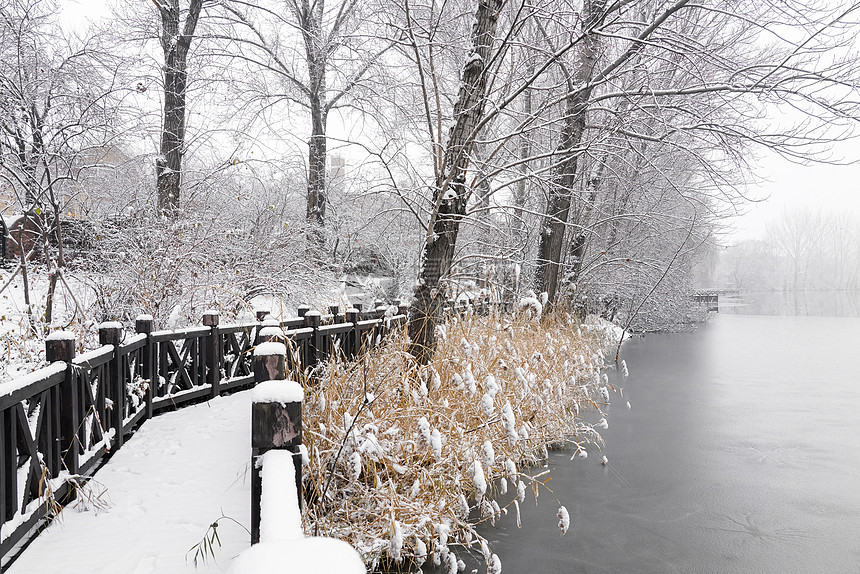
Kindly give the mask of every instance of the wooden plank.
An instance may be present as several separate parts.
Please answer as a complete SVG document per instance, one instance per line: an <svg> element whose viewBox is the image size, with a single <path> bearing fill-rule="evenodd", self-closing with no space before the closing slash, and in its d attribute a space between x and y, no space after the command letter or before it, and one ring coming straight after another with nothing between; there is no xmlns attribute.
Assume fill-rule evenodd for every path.
<svg viewBox="0 0 860 574"><path fill-rule="evenodd" d="M106 367L102 366L96 371L97 387L96 399L94 407L94 412L96 413L99 426L99 433L102 437L107 428L108 421L106 403L106 387L108 383L104 376Z"/></svg>
<svg viewBox="0 0 860 574"><path fill-rule="evenodd" d="M347 333L353 329L353 323L340 323L331 325L321 326L318 330L318 332L323 335L327 335L331 336L333 335Z"/></svg>
<svg viewBox="0 0 860 574"><path fill-rule="evenodd" d="M179 341L207 335L210 331L210 327L193 327L172 331L164 331L166 330L152 332L150 336L152 341L160 343L166 341Z"/></svg>
<svg viewBox="0 0 860 574"><path fill-rule="evenodd" d="M50 392L50 400L52 407L50 411L51 414L50 419L51 431L50 435L52 444L51 455L49 464L52 472L52 478L56 478L61 470L63 470L60 438L61 436L61 427L60 418L62 409L60 386L51 388Z"/></svg>
<svg viewBox="0 0 860 574"><path fill-rule="evenodd" d="M115 349L113 345L105 345L97 349L82 354L76 357L72 362L74 365L92 369L94 369L109 362L113 357L114 351Z"/></svg>
<svg viewBox="0 0 860 574"><path fill-rule="evenodd" d="M17 464L17 447L16 426L13 421L14 414L11 409L0 411L0 523L10 520L17 513L17 474L16 470Z"/></svg>
<svg viewBox="0 0 860 574"><path fill-rule="evenodd" d="M286 330L291 329L295 329L303 327L305 323L304 317L299 317L281 321L280 326Z"/></svg>
<svg viewBox="0 0 860 574"><path fill-rule="evenodd" d="M196 338L185 341L189 348L188 352L192 360L191 370L192 386L197 387L203 377L200 376L202 363L200 359L201 351L200 338Z"/></svg>
<svg viewBox="0 0 860 574"><path fill-rule="evenodd" d="M97 394L102 405L101 412L93 393L92 386L90 382L90 373L84 371L81 376L83 382L80 388L83 388L82 399L82 406L78 420L79 421L75 431L81 454L83 454L90 446L103 440L103 429L104 403L103 396L99 391ZM86 433L84 426L84 421L89 416L93 416L93 421L90 432L90 436L85 436L81 439L81 435Z"/></svg>
<svg viewBox="0 0 860 574"><path fill-rule="evenodd" d="M24 376L12 380L3 384L0 397L0 410L5 410L44 391L49 388L60 384L65 376L66 363L59 361L46 367Z"/></svg>
<svg viewBox="0 0 860 574"><path fill-rule="evenodd" d="M128 435L132 433L135 427L140 421L146 417L146 413L145 409L141 409L133 415L125 420L123 424L123 434Z"/></svg>
<svg viewBox="0 0 860 574"><path fill-rule="evenodd" d="M123 344L119 346L118 354L126 355L135 351L143 347L147 344L147 336L144 332L131 337Z"/></svg>
<svg viewBox="0 0 860 574"><path fill-rule="evenodd" d="M311 338L314 332L314 328L310 327L284 331L287 337L297 341Z"/></svg>
<svg viewBox="0 0 860 574"><path fill-rule="evenodd" d="M25 447L24 449L29 457L29 466L24 485L24 494L21 501L20 512L24 513L27 505L33 500L37 499L39 495L39 482L41 475L41 466L39 463L38 450L34 438L31 434L26 412L24 411L23 404L19 403L13 411L13 417L16 419L19 442L19 450L22 443Z"/></svg>
<svg viewBox="0 0 860 574"><path fill-rule="evenodd" d="M33 513L28 519L23 522L12 532L0 542L0 558L8 556L14 559L25 547L24 541L31 539L38 535L40 531L33 531L34 527L41 521L44 520L47 514L47 503L42 503ZM55 498L58 500L64 500L67 495L69 486L64 483L55 491Z"/></svg>
<svg viewBox="0 0 860 574"><path fill-rule="evenodd" d="M185 390L189 390L194 387L184 365L185 358L187 358L187 354L182 358L171 340L162 344L167 348L167 355L172 361L176 369L177 377L176 375L177 383L180 378L185 385L183 386L185 387L179 386ZM168 374L166 372L162 374L167 381L167 386L169 386L170 378L164 375Z"/></svg>
<svg viewBox="0 0 860 574"><path fill-rule="evenodd" d="M167 409L178 408L184 404L207 396L210 392L209 385L204 385L195 389L170 396L162 397L153 402L153 408L156 412Z"/></svg>
<svg viewBox="0 0 860 574"><path fill-rule="evenodd" d="M228 324L219 326L219 331L223 334L234 334L240 332L250 333L258 324L256 323L249 323L245 324Z"/></svg>
<svg viewBox="0 0 860 574"><path fill-rule="evenodd" d="M225 391L232 391L243 386L254 384L254 378L253 374L236 377L229 379L225 379L221 384L222 395Z"/></svg>

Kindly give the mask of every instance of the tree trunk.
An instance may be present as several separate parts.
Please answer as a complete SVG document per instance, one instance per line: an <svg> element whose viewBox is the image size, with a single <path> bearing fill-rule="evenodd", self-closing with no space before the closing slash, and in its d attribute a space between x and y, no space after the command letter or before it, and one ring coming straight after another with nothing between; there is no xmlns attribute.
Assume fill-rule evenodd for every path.
<svg viewBox="0 0 860 574"><path fill-rule="evenodd" d="M558 156L562 158L554 172L553 181L549 190L544 223L541 229L536 278L536 291L547 293L550 306L554 303L559 288L559 273L561 264L565 233L569 218L573 191L577 176L579 153L578 148L582 142L588 105L593 87L589 85L593 77L596 63L599 56L600 42L599 36L592 31L603 16L606 0L586 0L583 9L583 28L585 35L579 54L575 76L569 83L564 122L557 151Z"/></svg>
<svg viewBox="0 0 860 574"><path fill-rule="evenodd" d="M311 99L311 117L312 129L309 144L308 168L307 207L306 219L321 226L325 223L327 201L326 176L327 143L326 136L326 116L322 100L323 94L313 93Z"/></svg>
<svg viewBox="0 0 860 574"><path fill-rule="evenodd" d="M161 35L160 39L164 55L164 111L159 155L156 161L157 191L157 206L160 213L175 215L179 210L182 162L185 141L186 119L187 56L202 7L202 0L191 0L183 28L180 32L180 15L179 0L165 0L158 5L161 18Z"/></svg>
<svg viewBox="0 0 860 574"><path fill-rule="evenodd" d="M476 136L476 128L483 117L486 98L487 73L486 65L491 55L499 15L504 0L479 0L472 35L473 49L464 66L461 85L454 111L455 124L451 127L444 158L444 170L438 175L433 194L434 208L427 234L418 281L408 319L409 351L422 365L430 362L435 345L435 327L441 320L441 313L445 298L445 289L442 280L450 274L460 223L465 214L469 195L465 183L465 177Z"/></svg>
<svg viewBox="0 0 860 574"><path fill-rule="evenodd" d="M297 5L296 15L299 21L304 44L308 71L308 86L311 121L311 134L309 139L306 220L319 226L324 225L325 221L327 202L326 168L327 150L326 132L327 122L327 84L326 80L327 52L323 30L324 1L320 0L313 2L303 0L299 9ZM322 244L322 234L314 234L318 243Z"/></svg>
<svg viewBox="0 0 860 574"><path fill-rule="evenodd" d="M160 148L160 154L156 162L158 208L161 213L175 213L179 207L181 179L181 167L185 134L185 93L187 82L187 74L184 60L180 63L175 55L167 55L168 59L164 72L165 89L164 108L164 120Z"/></svg>

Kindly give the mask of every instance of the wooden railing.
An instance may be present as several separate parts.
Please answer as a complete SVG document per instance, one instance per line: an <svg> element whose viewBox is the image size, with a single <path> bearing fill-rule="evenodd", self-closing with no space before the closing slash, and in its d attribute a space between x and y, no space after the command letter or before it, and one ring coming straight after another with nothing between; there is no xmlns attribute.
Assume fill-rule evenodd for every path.
<svg viewBox="0 0 860 574"><path fill-rule="evenodd" d="M372 311L363 313L354 309L340 314L335 306L326 315L300 307L300 318L283 320L264 318L267 313L259 312L255 323L221 325L217 312L205 313L202 326L173 331L155 331L151 316L137 317L134 334L124 334L120 323L103 323L99 329L100 348L75 356L76 342L73 334L58 332L46 340L47 367L0 385L0 569L6 565L35 534L34 529L57 509L75 499L75 488L112 453L120 449L131 433L148 419L162 412L254 385L253 348L264 340L282 341L288 348L286 369L292 377L311 375L314 367L335 355L351 361L405 322L405 306L399 306L396 314L386 306L378 306Z"/></svg>

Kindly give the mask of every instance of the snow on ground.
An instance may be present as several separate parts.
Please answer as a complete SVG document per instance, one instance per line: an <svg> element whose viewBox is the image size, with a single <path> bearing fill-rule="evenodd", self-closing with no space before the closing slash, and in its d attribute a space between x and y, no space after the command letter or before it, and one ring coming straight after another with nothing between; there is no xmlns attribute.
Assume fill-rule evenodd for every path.
<svg viewBox="0 0 860 574"><path fill-rule="evenodd" d="M67 507L61 519L41 534L8 570L8 574L40 574L61 570L68 573L109 574L182 574L227 572L232 559L250 546L250 534L227 518L219 523L218 535L223 546L215 549L215 562L210 558L194 567L192 547L203 539L210 524L224 514L250 528L250 475L247 471L250 455L250 392L246 391L161 415L147 422L94 477L105 487L112 505L105 511L79 511Z"/></svg>

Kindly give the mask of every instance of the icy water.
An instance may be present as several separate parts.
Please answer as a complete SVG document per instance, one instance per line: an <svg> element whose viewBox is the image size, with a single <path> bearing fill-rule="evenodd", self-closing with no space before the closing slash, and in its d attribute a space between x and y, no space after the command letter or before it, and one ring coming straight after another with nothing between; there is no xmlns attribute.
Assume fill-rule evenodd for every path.
<svg viewBox="0 0 860 574"><path fill-rule="evenodd" d="M584 460L569 461L570 453L553 453L548 461L553 475L536 506L533 500L522 505L522 530L509 513L496 528L483 529L507 573L739 573L860 573L860 317L720 315L694 333L649 335L626 343L624 354L631 373L627 381L614 380L625 392L612 397L605 452L610 466L601 466L596 452ZM571 529L561 538L555 514L559 504L553 495L570 510ZM486 571L485 566L470 562L468 570Z"/></svg>

